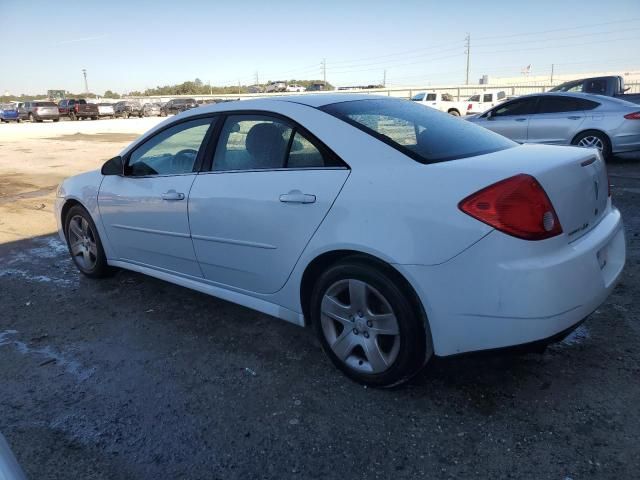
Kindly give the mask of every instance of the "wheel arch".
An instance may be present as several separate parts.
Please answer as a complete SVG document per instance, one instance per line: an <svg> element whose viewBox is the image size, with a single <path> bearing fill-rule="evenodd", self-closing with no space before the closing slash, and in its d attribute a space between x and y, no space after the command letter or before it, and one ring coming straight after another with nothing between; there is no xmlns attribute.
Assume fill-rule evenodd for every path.
<svg viewBox="0 0 640 480"><path fill-rule="evenodd" d="M86 207L78 200L74 198L68 198L63 205L60 212L60 220L63 227L63 231L66 238L65 224L67 215L70 209L75 206L78 205L88 211Z"/></svg>
<svg viewBox="0 0 640 480"><path fill-rule="evenodd" d="M460 110L457 108L449 108L447 111L447 113L451 114L451 112L457 112L459 116L460 114Z"/></svg>
<svg viewBox="0 0 640 480"><path fill-rule="evenodd" d="M403 291L408 292L409 299L416 314L424 321L428 344L432 346L432 342L428 317L422 301L411 283L401 272L388 262L372 254L349 249L327 251L317 256L308 263L302 275L300 285L300 299L303 315L305 319L305 326L309 326L311 316L309 310L312 293L316 280L323 271L330 267L347 259L354 259L380 269L400 285Z"/></svg>
<svg viewBox="0 0 640 480"><path fill-rule="evenodd" d="M612 145L611 140L611 139L608 134L604 131L596 128L588 128L582 130L578 132L573 136L571 140L571 144L573 145L576 139L580 136L589 133L596 133L601 135L606 139L610 146Z"/></svg>

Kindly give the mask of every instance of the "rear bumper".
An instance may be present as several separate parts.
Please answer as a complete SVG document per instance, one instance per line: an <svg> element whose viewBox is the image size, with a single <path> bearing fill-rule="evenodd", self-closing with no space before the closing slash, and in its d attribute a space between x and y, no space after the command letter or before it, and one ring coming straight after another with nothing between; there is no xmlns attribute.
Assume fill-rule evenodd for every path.
<svg viewBox="0 0 640 480"><path fill-rule="evenodd" d="M623 269L626 253L622 220L617 209L611 207L609 212L592 231L572 243L566 243L566 238L558 238L540 242L524 242L494 231L468 249L444 264L433 266L395 265L413 285L422 301L428 316L436 355L444 356L468 352L516 346L551 338L576 325L601 305L613 289Z"/></svg>
<svg viewBox="0 0 640 480"><path fill-rule="evenodd" d="M34 113L33 116L37 119L44 120L48 120L59 119L60 115L58 114L49 114L45 113L45 114Z"/></svg>

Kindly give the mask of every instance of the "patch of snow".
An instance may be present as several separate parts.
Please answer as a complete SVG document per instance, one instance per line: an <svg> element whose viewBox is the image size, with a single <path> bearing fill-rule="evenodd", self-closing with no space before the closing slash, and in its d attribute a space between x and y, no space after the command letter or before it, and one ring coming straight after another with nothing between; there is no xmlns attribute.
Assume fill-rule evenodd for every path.
<svg viewBox="0 0 640 480"><path fill-rule="evenodd" d="M563 340L559 343L562 345L569 346L577 345L581 343L585 340L589 338L589 332L586 326L582 325L577 328Z"/></svg>
<svg viewBox="0 0 640 480"><path fill-rule="evenodd" d="M16 351L24 355L32 355L44 358L44 362L51 361L57 365L63 367L67 373L69 373L76 377L79 381L83 381L91 377L96 371L95 367L87 368L83 367L79 362L68 358L61 353L57 352L50 346L38 347L30 347L27 343L17 340L12 340L6 337L15 335L19 332L15 330L6 330L0 333L0 346L13 346Z"/></svg>
<svg viewBox="0 0 640 480"><path fill-rule="evenodd" d="M62 278L56 278L50 277L46 275L39 275L33 274L24 270L18 269L4 269L0 271L0 277L9 276L16 276L24 279L29 281L33 281L41 283L52 283L61 286L69 287L75 283L71 280Z"/></svg>

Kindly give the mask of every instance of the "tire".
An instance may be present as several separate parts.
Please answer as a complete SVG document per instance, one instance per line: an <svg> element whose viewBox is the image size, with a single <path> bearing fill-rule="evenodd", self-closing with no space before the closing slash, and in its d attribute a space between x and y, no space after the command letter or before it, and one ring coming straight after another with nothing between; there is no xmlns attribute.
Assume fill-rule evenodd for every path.
<svg viewBox="0 0 640 480"><path fill-rule="evenodd" d="M91 117L91 120L97 120L100 118L97 116L93 116L95 117Z"/></svg>
<svg viewBox="0 0 640 480"><path fill-rule="evenodd" d="M71 121L77 121L78 119L78 118L75 114L74 112L70 112L69 117Z"/></svg>
<svg viewBox="0 0 640 480"><path fill-rule="evenodd" d="M55 118L57 119L53 119L53 121L54 123L59 122L59 118Z"/></svg>
<svg viewBox="0 0 640 480"><path fill-rule="evenodd" d="M450 110L446 113L450 113L448 114L455 116L460 116L460 114L458 110Z"/></svg>
<svg viewBox="0 0 640 480"><path fill-rule="evenodd" d="M29 113L28 118L31 123L35 123L33 114L31 113Z"/></svg>
<svg viewBox="0 0 640 480"><path fill-rule="evenodd" d="M405 382L418 372L431 356L433 351L427 322L414 306L403 285L398 285L394 275L390 273L384 265L378 265L358 257L353 257L330 267L319 277L311 295L310 313L312 325L325 352L336 367L352 380L372 387L391 387ZM388 334L381 334L379 329L384 329ZM335 316L331 317L327 314L332 312Z"/></svg>
<svg viewBox="0 0 640 480"><path fill-rule="evenodd" d="M571 144L577 146L588 148L597 148L602 154L605 161L611 160L612 154L612 150L611 143L607 135L602 132L594 130L589 130L579 134L572 140Z"/></svg>
<svg viewBox="0 0 640 480"><path fill-rule="evenodd" d="M89 213L81 205L76 205L70 208L65 218L65 235L67 242L68 250L77 268L86 276L92 278L102 278L114 274L114 269L108 266L105 253L95 225Z"/></svg>

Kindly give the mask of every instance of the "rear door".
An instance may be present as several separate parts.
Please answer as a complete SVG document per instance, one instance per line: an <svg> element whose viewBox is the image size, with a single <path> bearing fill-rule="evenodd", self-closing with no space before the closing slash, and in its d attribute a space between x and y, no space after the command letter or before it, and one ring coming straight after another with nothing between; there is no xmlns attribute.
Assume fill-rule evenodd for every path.
<svg viewBox="0 0 640 480"><path fill-rule="evenodd" d="M585 111L592 109L599 105L597 102L573 97L556 95L540 95L537 111L530 117L527 141L531 143L540 143L562 145L568 145L578 132L586 116Z"/></svg>
<svg viewBox="0 0 640 480"><path fill-rule="evenodd" d="M527 133L531 114L535 111L538 99L538 97L534 96L517 99L498 106L489 112L485 113L477 122L479 124L516 142L523 143L527 140Z"/></svg>
<svg viewBox="0 0 640 480"><path fill-rule="evenodd" d="M177 122L155 134L133 150L126 159L125 176L105 176L100 188L98 202L103 223L108 237L118 259L141 265L192 277L202 277L194 252L190 234L187 206L187 199L199 167L201 147L210 131L212 119L207 117Z"/></svg>
<svg viewBox="0 0 640 480"><path fill-rule="evenodd" d="M257 293L273 293L283 287L305 247L329 210L349 174L345 165L307 132L289 120L264 114L238 114L228 115L220 132L210 172L197 175L189 199L189 217L194 248L204 276L209 281Z"/></svg>

